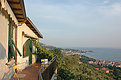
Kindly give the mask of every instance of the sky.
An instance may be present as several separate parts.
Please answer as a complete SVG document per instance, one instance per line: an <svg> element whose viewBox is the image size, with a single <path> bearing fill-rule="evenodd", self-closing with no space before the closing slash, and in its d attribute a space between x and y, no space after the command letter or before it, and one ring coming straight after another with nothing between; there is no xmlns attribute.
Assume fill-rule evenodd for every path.
<svg viewBox="0 0 121 80"><path fill-rule="evenodd" d="M44 38L39 40L41 41L40 42L58 47L91 47L110 48L121 48L121 0L29 0L25 0L25 4L27 16L31 19L34 24L38 29L40 31Z"/></svg>

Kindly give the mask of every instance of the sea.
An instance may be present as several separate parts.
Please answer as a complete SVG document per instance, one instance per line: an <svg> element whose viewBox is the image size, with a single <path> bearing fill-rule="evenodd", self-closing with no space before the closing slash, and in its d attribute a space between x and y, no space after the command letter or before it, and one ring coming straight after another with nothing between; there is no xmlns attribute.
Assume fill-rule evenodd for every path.
<svg viewBox="0 0 121 80"><path fill-rule="evenodd" d="M104 60L113 61L117 61L117 62L121 61L121 49L111 48L75 48L77 49L81 50L80 49L82 50L91 51L93 52L87 52L86 54L82 54L88 57L93 58L99 60Z"/></svg>

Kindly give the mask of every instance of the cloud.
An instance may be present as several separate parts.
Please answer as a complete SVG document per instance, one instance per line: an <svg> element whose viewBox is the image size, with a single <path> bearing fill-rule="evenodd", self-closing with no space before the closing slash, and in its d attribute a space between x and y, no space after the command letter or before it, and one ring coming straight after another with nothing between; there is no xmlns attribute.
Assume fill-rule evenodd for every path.
<svg viewBox="0 0 121 80"><path fill-rule="evenodd" d="M121 12L121 3L113 3L115 4L107 5L99 6L98 9L99 12L107 16L120 16Z"/></svg>

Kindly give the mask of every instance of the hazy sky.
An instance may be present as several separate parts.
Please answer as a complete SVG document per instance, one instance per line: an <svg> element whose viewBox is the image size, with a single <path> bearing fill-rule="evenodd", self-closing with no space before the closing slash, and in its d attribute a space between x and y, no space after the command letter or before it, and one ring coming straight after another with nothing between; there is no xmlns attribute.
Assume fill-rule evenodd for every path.
<svg viewBox="0 0 121 80"><path fill-rule="evenodd" d="M106 47L117 48L121 48L121 0L25 0L25 3L27 15L33 22L42 34L44 37L44 39L40 39L41 42L48 44L53 45L57 47Z"/></svg>

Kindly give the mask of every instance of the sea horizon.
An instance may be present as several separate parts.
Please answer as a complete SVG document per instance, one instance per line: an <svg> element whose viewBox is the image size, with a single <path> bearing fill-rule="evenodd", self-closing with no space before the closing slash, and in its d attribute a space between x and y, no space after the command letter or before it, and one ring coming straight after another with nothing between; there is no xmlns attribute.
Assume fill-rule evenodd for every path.
<svg viewBox="0 0 121 80"><path fill-rule="evenodd" d="M102 60L113 61L117 61L117 62L121 61L121 48L101 48L87 47L77 47L73 48L70 49L74 49L83 50L89 51L93 51L91 52L87 52L86 54L82 54L88 57L93 58L97 60Z"/></svg>

